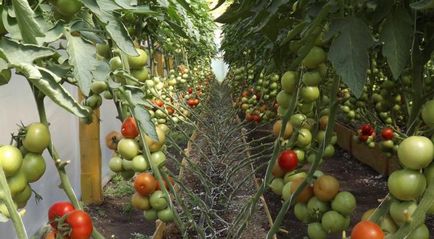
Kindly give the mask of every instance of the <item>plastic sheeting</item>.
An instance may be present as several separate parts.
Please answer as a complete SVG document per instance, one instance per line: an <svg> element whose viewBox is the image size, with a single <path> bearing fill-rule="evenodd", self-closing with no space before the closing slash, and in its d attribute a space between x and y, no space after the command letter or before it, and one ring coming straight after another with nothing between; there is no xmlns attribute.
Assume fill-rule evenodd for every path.
<svg viewBox="0 0 434 239"><path fill-rule="evenodd" d="M29 85L26 79L20 76L14 76L7 85L0 86L0 144L9 144L11 133L16 133L18 128L17 124L22 122L26 125L39 120L35 102ZM78 197L80 194L80 157L78 128L79 124L78 118L53 103L49 98L45 99L47 115L50 122L50 128L52 135L52 139L60 155L63 160L70 160L71 164L67 166L67 171L74 189ZM31 185L34 190L43 197L43 200L36 204L33 194L26 207L26 213L23 219L27 231L29 236L33 234L43 225L47 222L47 212L50 205L54 202L61 200L67 200L65 193L57 186L61 183L53 162L47 151L45 149L44 156L47 165L47 169L43 177L38 181ZM104 101L101 111L101 146L103 158L103 175L106 182L109 176L108 161L111 156L112 152L107 149L104 144L104 137L106 133L114 129L119 131L120 123L116 118L116 110L112 102L108 101ZM0 239L12 239L17 238L12 222L0 223ZM69 88L72 95L77 96L77 91L74 86Z"/></svg>

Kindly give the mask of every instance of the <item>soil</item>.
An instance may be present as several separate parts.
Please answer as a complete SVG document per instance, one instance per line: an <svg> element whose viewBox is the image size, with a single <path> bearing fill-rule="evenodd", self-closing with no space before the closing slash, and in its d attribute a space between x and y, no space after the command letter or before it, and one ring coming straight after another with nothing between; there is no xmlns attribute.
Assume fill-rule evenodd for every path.
<svg viewBox="0 0 434 239"><path fill-rule="evenodd" d="M143 239L147 236L152 235L155 230L155 223L144 221L143 212L133 209L130 203L131 195L119 196L109 196L105 195L103 204L99 205L91 205L87 211L89 212L93 220L94 226L96 228L108 239ZM106 193L108 188L119 186L111 181L104 188Z"/></svg>

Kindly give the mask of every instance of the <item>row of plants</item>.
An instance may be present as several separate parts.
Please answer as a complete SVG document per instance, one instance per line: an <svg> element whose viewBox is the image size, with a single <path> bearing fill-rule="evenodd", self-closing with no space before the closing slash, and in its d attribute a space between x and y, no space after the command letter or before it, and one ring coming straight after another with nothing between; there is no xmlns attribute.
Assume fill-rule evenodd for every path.
<svg viewBox="0 0 434 239"><path fill-rule="evenodd" d="M0 72L0 85L4 85L14 78L12 72L24 76L33 92L40 121L22 127L13 135L11 143L0 147L0 211L2 222L11 220L20 239L29 238L22 222L27 202L34 192L36 199L42 200L43 195L39 195L31 189L31 183L37 183L44 173L47 163L41 154L47 149L59 174L60 184L70 202L59 202L52 205L46 219L51 225L51 230L41 238L104 238L92 225L92 221L75 194L67 174L68 166L72 159L61 159L51 138L49 119L46 113L44 99L49 99L84 123L91 123L94 114L102 104L111 101L115 105L118 115L113 115L123 123L119 133L114 132L107 137L107 146L115 152L108 163L111 170L122 175L127 180L133 178L136 194L131 198L133 206L144 211L145 219L152 220L175 221L180 228L183 224L174 205L176 194L173 182L165 165L165 141L168 130L183 122L189 122L189 114L207 95L207 86L214 79L210 70L210 58L216 51L213 40L214 25L208 11L208 4L201 1L170 0L158 1L63 0L53 1L14 0L3 1L1 7ZM67 89L71 86L76 87L85 98L79 102Z"/></svg>
<svg viewBox="0 0 434 239"><path fill-rule="evenodd" d="M258 200L269 189L282 197L282 207L266 237L271 239L278 232L283 219L289 210L293 210L297 218L309 225L306 234L311 238L327 238L329 234L345 237L350 234L352 238L429 238L430 231L424 223L426 218L432 215L434 206L433 164L433 82L434 38L432 29L433 1L312 1L308 0L290 1L251 1L239 0L230 4L226 12L215 20L224 24L224 39L222 45L225 60L231 66L226 82L233 88L234 106L244 113L245 120L257 123L272 122L275 138L274 149L260 188L238 217L232 233L234 238L245 226L246 221L254 214ZM334 130L337 119L356 130L355 140L373 148L377 143L387 156L397 155L401 168L392 173L388 179L389 195L383 195L378 207L368 212L350 231L349 217L356 206L356 198L349 192L339 192L339 183L332 175L324 175L319 169L320 164L327 164L327 159L335 154L336 135Z"/></svg>

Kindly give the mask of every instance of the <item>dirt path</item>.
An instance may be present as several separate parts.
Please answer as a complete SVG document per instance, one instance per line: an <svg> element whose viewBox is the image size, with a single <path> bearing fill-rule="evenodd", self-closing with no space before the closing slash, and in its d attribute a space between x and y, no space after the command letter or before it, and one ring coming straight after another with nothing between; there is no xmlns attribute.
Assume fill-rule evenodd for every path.
<svg viewBox="0 0 434 239"><path fill-rule="evenodd" d="M231 230L235 229L234 222L240 210L256 191L250 163L248 163L247 146L243 141L241 135L242 126L236 120L236 112L231 106L231 99L228 89L221 86L216 86L210 101L203 106L204 110L197 120L198 126L196 133L196 139L192 141L189 156L190 163L184 168L182 180L186 188L180 193L187 204L193 197L192 193L197 196L201 203L197 204L192 203L188 205L192 210L194 220L196 224L196 230L191 222L186 238L228 238ZM266 232L269 226L263 208L259 209L241 235L235 237L249 239L256 238L265 238ZM180 232L172 227L165 238L181 238ZM201 229L206 233L199 236L197 228Z"/></svg>

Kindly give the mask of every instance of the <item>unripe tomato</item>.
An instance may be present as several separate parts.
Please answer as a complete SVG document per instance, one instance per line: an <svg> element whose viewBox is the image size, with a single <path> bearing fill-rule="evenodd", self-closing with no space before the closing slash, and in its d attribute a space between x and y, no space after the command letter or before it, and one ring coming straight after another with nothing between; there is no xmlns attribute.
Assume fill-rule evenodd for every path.
<svg viewBox="0 0 434 239"><path fill-rule="evenodd" d="M159 190L153 192L150 197L150 203L152 207L153 208L157 210L162 210L168 207L168 203L166 198L165 197L163 192Z"/></svg>
<svg viewBox="0 0 434 239"><path fill-rule="evenodd" d="M18 172L21 167L23 162L23 158L20 150L17 148L13 146L9 145L5 145L0 147L0 166L2 167L6 177L9 177L14 175Z"/></svg>
<svg viewBox="0 0 434 239"><path fill-rule="evenodd" d="M137 193L134 193L131 199L131 203L133 207L139 210L147 210L151 209L149 198L150 197L143 196L136 192Z"/></svg>
<svg viewBox="0 0 434 239"><path fill-rule="evenodd" d="M291 136L293 132L293 128L291 123L288 121L286 125L284 133L282 137L285 139L287 139ZM278 137L281 130L282 124L282 120L279 120L275 122L273 126L273 135L276 137Z"/></svg>
<svg viewBox="0 0 434 239"><path fill-rule="evenodd" d="M24 156L23 162L22 169L24 172L29 183L35 182L41 178L44 173L46 169L46 166L44 158L40 154L28 153Z"/></svg>
<svg viewBox="0 0 434 239"><path fill-rule="evenodd" d="M309 103L314 101L318 99L320 95L320 92L318 87L312 86L306 86L301 89L301 98L303 101L304 102Z"/></svg>
<svg viewBox="0 0 434 239"><path fill-rule="evenodd" d="M82 4L80 1L76 0L57 0L56 3L56 7L59 13L64 16L68 17L72 16L80 10L82 6Z"/></svg>
<svg viewBox="0 0 434 239"><path fill-rule="evenodd" d="M47 126L41 123L33 123L26 127L26 133L25 137L22 142L24 147L30 152L37 153L41 154L48 145L49 145L50 141L50 135Z"/></svg>
<svg viewBox="0 0 434 239"><path fill-rule="evenodd" d="M314 46L305 57L302 61L302 65L307 68L311 69L315 68L320 64L326 61L326 54L322 48L315 46Z"/></svg>
<svg viewBox="0 0 434 239"><path fill-rule="evenodd" d="M433 126L434 128L434 100L429 100L431 101L427 101L423 106L421 112L422 118L425 124L432 128Z"/></svg>
<svg viewBox="0 0 434 239"><path fill-rule="evenodd" d="M137 48L136 47L137 53L140 55L136 56L128 56L128 63L130 68L133 69L139 69L143 67L147 64L148 57L147 53L144 50Z"/></svg>
<svg viewBox="0 0 434 239"><path fill-rule="evenodd" d="M417 204L413 201L405 201L401 202L397 200L396 200L391 203L389 213L392 218L396 224L400 226L407 222L410 222L412 219L412 215L417 208Z"/></svg>
<svg viewBox="0 0 434 239"><path fill-rule="evenodd" d="M122 158L115 156L116 157L112 157L109 161L109 167L111 171L116 172L121 172L123 170L122 163Z"/></svg>
<svg viewBox="0 0 434 239"><path fill-rule="evenodd" d="M294 92L296 88L297 80L297 73L293 71L288 71L284 73L281 79L281 85L283 90L290 94Z"/></svg>
<svg viewBox="0 0 434 239"><path fill-rule="evenodd" d="M149 77L149 72L147 67L142 67L142 68L134 70L131 70L131 75L137 79L141 82L145 82Z"/></svg>
<svg viewBox="0 0 434 239"><path fill-rule="evenodd" d="M284 182L282 178L274 178L271 183L270 186L270 187L273 192L274 193L278 195L282 195L282 191L284 186Z"/></svg>
<svg viewBox="0 0 434 239"><path fill-rule="evenodd" d="M150 210L144 210L144 216L145 220L149 221L153 221L157 219L158 218L157 214L157 210L153 209L148 209Z"/></svg>
<svg viewBox="0 0 434 239"><path fill-rule="evenodd" d="M310 216L309 211L306 204L304 203L296 203L294 207L294 213L297 219L304 223L307 223L311 221L311 220Z"/></svg>
<svg viewBox="0 0 434 239"><path fill-rule="evenodd" d="M322 224L318 222L314 222L316 223L312 223L308 224L308 227L307 232L310 239L326 239L327 237L327 233L322 226Z"/></svg>
<svg viewBox="0 0 434 239"><path fill-rule="evenodd" d="M170 207L168 207L164 209L157 212L157 215L159 219L163 222L168 223L173 221L175 216L174 217L174 213Z"/></svg>
<svg viewBox="0 0 434 239"><path fill-rule="evenodd" d="M426 225L427 224L422 224L413 231L410 234L406 239L429 239L430 237L430 231Z"/></svg>
<svg viewBox="0 0 434 239"><path fill-rule="evenodd" d="M403 170L398 170L394 172L389 176L388 181L388 187L391 194L396 198L400 200L406 201L415 200L425 191L426 184L426 180L423 174L419 173L418 171L407 169L401 169Z"/></svg>
<svg viewBox="0 0 434 239"><path fill-rule="evenodd" d="M297 202L307 203L309 200L313 195L313 188L309 185L308 184L298 196L296 199ZM291 183L291 193L294 193L304 180L304 178L296 178L298 179L294 179Z"/></svg>
<svg viewBox="0 0 434 239"><path fill-rule="evenodd" d="M317 71L309 71L304 73L302 79L303 83L307 86L318 86L318 85L321 80L321 76L319 72Z"/></svg>
<svg viewBox="0 0 434 239"><path fill-rule="evenodd" d="M339 213L335 211L328 211L322 216L321 223L324 230L328 233L335 233L340 232L345 229L346 223L346 218L342 215Z"/></svg>
<svg viewBox="0 0 434 239"><path fill-rule="evenodd" d="M356 207L356 199L352 193L348 192L341 192L337 194L333 200L331 205L333 210L334 210L340 213L345 216L349 216L353 212Z"/></svg>
<svg viewBox="0 0 434 239"><path fill-rule="evenodd" d="M301 130L300 128L298 135L296 145L300 147L305 147L309 145L311 143L312 139L312 135L309 129L306 129L302 128Z"/></svg>
<svg viewBox="0 0 434 239"><path fill-rule="evenodd" d="M139 146L136 140L132 139L124 138L119 141L117 149L119 154L125 159L128 160L132 160L135 156L139 154Z"/></svg>
<svg viewBox="0 0 434 239"><path fill-rule="evenodd" d="M422 136L410 136L402 141L399 145L398 150L398 157L400 162L407 168L416 170L427 167L433 160L434 154L434 146L432 142L429 138Z"/></svg>
<svg viewBox="0 0 434 239"><path fill-rule="evenodd" d="M336 195L338 193L340 186L339 181L334 177L330 175L322 175L315 181L313 190L316 197L321 200L325 202L331 201Z"/></svg>

